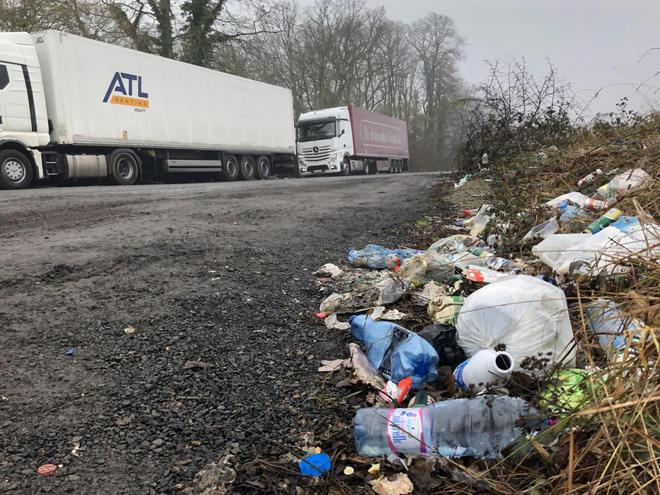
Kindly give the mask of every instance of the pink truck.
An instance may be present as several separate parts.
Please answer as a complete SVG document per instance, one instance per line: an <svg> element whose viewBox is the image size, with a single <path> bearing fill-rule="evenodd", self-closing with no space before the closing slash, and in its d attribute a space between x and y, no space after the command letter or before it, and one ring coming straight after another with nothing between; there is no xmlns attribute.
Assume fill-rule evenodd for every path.
<svg viewBox="0 0 660 495"><path fill-rule="evenodd" d="M408 169L409 154L407 125L404 121L351 106L319 110L301 114L298 121L297 148L299 171L302 176L329 174L338 174L349 175L353 173L370 174L380 172L399 173Z"/></svg>

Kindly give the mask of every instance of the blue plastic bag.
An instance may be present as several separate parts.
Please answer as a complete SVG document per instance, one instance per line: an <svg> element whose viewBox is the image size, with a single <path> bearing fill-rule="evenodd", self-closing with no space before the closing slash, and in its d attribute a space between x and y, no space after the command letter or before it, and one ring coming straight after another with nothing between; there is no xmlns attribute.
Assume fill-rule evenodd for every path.
<svg viewBox="0 0 660 495"><path fill-rule="evenodd" d="M356 315L349 319L352 335L363 343L367 351L367 356L372 366L396 383L407 377L412 377L412 389L419 389L426 383L434 382L438 375L437 367L439 361L439 357L435 349L425 339L410 331L394 323L383 321L375 321L366 315Z"/></svg>
<svg viewBox="0 0 660 495"><path fill-rule="evenodd" d="M379 245L371 244L360 250L351 249L348 253L348 259L350 264L355 267L377 269L393 268L398 265L406 259L423 252L415 249L388 249Z"/></svg>

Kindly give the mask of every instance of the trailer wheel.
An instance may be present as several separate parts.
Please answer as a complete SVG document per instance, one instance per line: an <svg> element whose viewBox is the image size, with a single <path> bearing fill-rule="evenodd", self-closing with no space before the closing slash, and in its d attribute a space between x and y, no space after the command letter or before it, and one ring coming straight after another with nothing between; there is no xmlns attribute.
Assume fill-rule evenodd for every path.
<svg viewBox="0 0 660 495"><path fill-rule="evenodd" d="M239 173L239 163L237 157L234 155L226 155L224 164L222 172L222 177L227 181L234 181L238 179Z"/></svg>
<svg viewBox="0 0 660 495"><path fill-rule="evenodd" d="M239 175L242 180L255 180L255 162L253 158L249 155L245 155L241 157L239 169Z"/></svg>
<svg viewBox="0 0 660 495"><path fill-rule="evenodd" d="M264 156L260 156L257 160L256 169L256 179L266 179L272 176L272 170L270 161L268 157Z"/></svg>
<svg viewBox="0 0 660 495"><path fill-rule="evenodd" d="M108 157L110 172L115 182L119 185L133 185L138 179L140 170L137 156L131 150L115 150Z"/></svg>
<svg viewBox="0 0 660 495"><path fill-rule="evenodd" d="M33 179L33 170L30 160L22 152L11 149L0 151L0 187L8 189L21 189L29 187Z"/></svg>

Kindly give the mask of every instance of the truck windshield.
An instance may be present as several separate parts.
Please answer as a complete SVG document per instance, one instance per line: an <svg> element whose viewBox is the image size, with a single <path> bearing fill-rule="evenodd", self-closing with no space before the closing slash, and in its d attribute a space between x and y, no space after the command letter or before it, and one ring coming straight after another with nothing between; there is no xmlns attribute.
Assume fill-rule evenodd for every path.
<svg viewBox="0 0 660 495"><path fill-rule="evenodd" d="M330 121L321 121L300 123L298 127L298 138L299 142L303 142L330 139L336 137L336 123L335 119Z"/></svg>

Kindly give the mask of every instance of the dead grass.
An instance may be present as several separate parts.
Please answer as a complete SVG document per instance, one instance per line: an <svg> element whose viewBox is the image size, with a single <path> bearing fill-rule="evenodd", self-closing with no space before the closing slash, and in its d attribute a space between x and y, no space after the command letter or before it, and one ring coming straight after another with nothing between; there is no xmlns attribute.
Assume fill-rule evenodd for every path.
<svg viewBox="0 0 660 495"><path fill-rule="evenodd" d="M576 339L578 360L590 370L584 400L579 409L559 417L557 424L534 437L520 442L506 458L496 463L478 462L467 467L460 463L453 464L470 478L486 485L489 492L505 495L553 493L580 494L641 494L660 493L660 383L658 369L660 342L658 337L660 265L656 259L623 258L616 261L631 268L626 276L613 279L578 278L569 283L572 288L567 291ZM499 204L500 221L512 223L511 235L503 250L529 256L529 247L520 245L520 239L529 228L547 219L539 204L559 195L576 189L576 181L599 167L605 173L592 189L607 182L615 172L641 167L654 177L653 185L631 192L614 205L628 215L638 215L643 225L657 224L660 214L658 202L660 162L660 116L656 115L644 123L616 130L611 135L597 136L585 131L569 146L555 151L544 150L548 157L542 161L532 154L519 156L515 160L496 164L493 169L495 181L491 199ZM644 323L640 344L631 346L634 351L615 361L606 356L586 327L583 307L600 296L618 302L627 315ZM456 481L444 486L454 493L477 493L474 485Z"/></svg>

